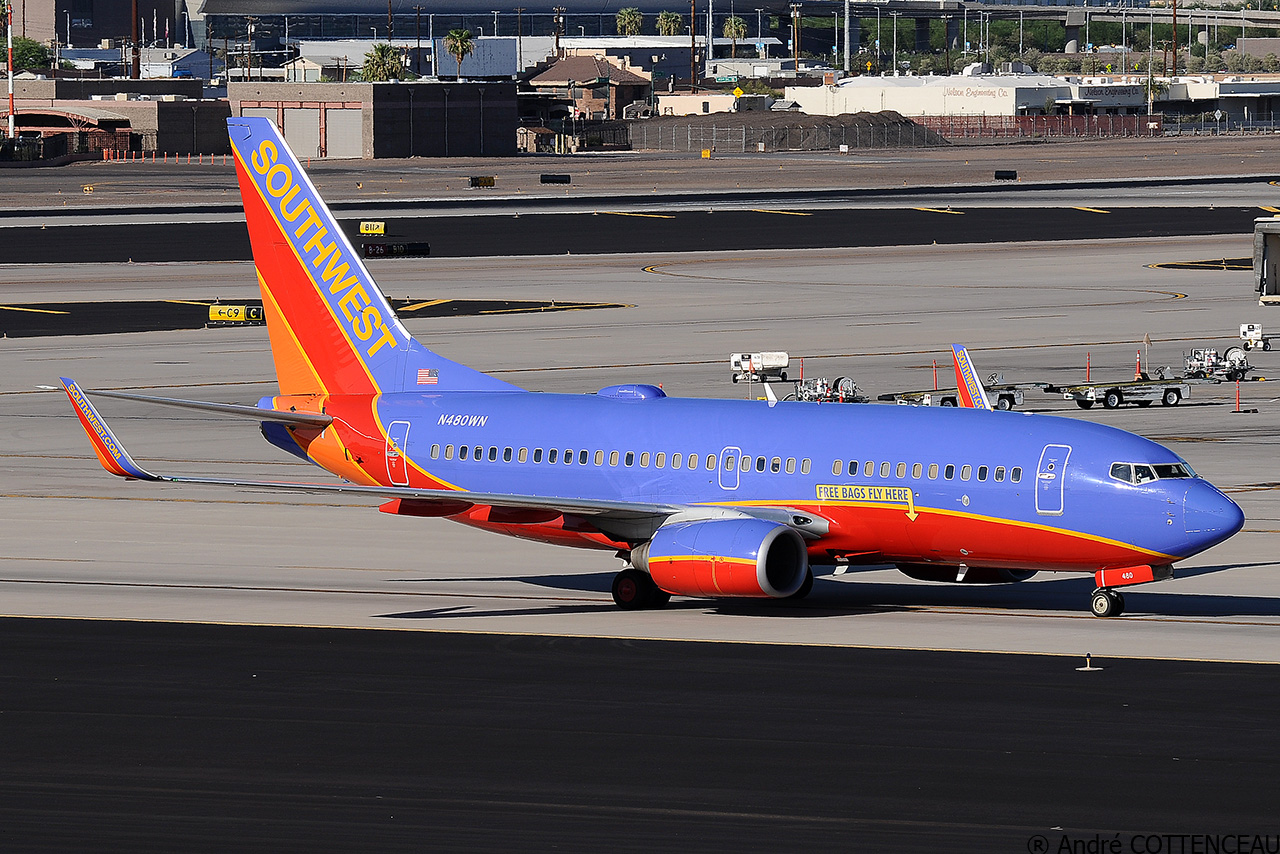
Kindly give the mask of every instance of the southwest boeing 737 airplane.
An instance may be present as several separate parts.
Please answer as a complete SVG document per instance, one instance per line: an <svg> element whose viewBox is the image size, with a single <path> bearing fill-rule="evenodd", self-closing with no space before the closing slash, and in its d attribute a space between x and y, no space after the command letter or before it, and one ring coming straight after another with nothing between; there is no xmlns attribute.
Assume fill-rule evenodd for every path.
<svg viewBox="0 0 1280 854"><path fill-rule="evenodd" d="M477 528L553 544L612 551L629 564L615 578L612 597L623 609L659 608L673 596L799 598L813 586L812 565L891 563L915 579L972 583L1021 581L1040 571L1094 573L1093 614L1104 618L1124 610L1119 588L1172 577L1174 564L1233 536L1245 521L1239 507L1166 447L1122 430L1072 419L991 410L970 364L957 352L957 380L969 409L672 398L650 384L614 385L582 395L533 394L433 353L411 337L399 321L273 122L263 118L232 118L228 123L280 393L250 407L99 392L254 419L269 442L325 469L345 482L282 483L157 475L134 463L77 384L62 381L101 463L113 474L142 481L367 494L387 498L380 510L402 516L444 517Z"/></svg>

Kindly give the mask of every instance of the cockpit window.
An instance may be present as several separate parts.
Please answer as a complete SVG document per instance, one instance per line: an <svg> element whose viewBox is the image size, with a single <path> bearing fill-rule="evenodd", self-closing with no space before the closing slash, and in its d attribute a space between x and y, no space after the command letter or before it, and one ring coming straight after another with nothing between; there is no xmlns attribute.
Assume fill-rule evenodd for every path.
<svg viewBox="0 0 1280 854"><path fill-rule="evenodd" d="M1158 464L1154 466L1157 477L1162 479L1167 478L1185 478L1194 477L1194 473L1186 466L1182 464Z"/></svg>
<svg viewBox="0 0 1280 854"><path fill-rule="evenodd" d="M1147 483L1160 479L1185 478L1195 477L1194 473L1189 466L1184 463L1162 464L1149 465L1145 464L1113 463L1110 470L1110 476L1117 480L1135 485Z"/></svg>

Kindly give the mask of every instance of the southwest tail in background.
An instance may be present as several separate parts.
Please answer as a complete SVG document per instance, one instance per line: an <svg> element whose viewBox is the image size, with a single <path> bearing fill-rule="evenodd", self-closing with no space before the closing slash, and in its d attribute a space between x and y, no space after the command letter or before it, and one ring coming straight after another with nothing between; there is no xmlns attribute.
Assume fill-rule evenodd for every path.
<svg viewBox="0 0 1280 854"><path fill-rule="evenodd" d="M274 123L262 117L230 118L227 122L281 394L373 394L406 391L519 391L516 387L447 359L423 347L407 333Z"/></svg>
<svg viewBox="0 0 1280 854"><path fill-rule="evenodd" d="M979 380L965 347L953 344L952 349L960 403L962 407L991 410L991 406L984 388Z"/></svg>

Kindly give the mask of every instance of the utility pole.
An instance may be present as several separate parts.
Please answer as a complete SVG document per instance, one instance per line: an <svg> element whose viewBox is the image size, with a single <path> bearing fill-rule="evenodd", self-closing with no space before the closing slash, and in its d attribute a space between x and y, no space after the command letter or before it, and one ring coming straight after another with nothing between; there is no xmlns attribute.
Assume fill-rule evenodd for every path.
<svg viewBox="0 0 1280 854"><path fill-rule="evenodd" d="M8 137L11 142L15 136L15 118L13 56L13 38L12 33L13 23L12 7L10 3L6 8L7 14L7 23L6 27L7 39L8 84L9 88L8 99Z"/></svg>
<svg viewBox="0 0 1280 854"><path fill-rule="evenodd" d="M388 29L387 39L388 43L392 43L393 30L392 0L388 0L387 9L387 31Z"/></svg>
<svg viewBox="0 0 1280 854"><path fill-rule="evenodd" d="M517 73L523 73L522 35L522 14L526 7L515 7L513 11L517 13Z"/></svg>
<svg viewBox="0 0 1280 854"><path fill-rule="evenodd" d="M850 0L845 0L844 7L845 22L844 35L844 55L843 70L847 75L851 69L850 61L851 39L849 18L850 16Z"/></svg>
<svg viewBox="0 0 1280 854"><path fill-rule="evenodd" d="M696 91L696 81L697 77L696 66L697 57L696 54L696 0L690 0L690 35L691 39L690 58L690 87L691 91Z"/></svg>
<svg viewBox="0 0 1280 854"><path fill-rule="evenodd" d="M132 31L131 60L131 70L130 75L131 79L140 79L139 23L138 4L137 0L132 0L131 5L131 17L132 21L131 26Z"/></svg>
<svg viewBox="0 0 1280 854"><path fill-rule="evenodd" d="M797 3L790 4L792 24L793 60L795 63L795 70L799 71L800 44L801 22L801 4Z"/></svg>

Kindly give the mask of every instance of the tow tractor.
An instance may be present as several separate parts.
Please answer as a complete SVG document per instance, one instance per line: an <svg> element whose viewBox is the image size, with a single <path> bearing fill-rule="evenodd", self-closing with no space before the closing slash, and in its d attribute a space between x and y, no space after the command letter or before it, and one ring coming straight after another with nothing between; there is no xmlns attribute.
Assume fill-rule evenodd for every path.
<svg viewBox="0 0 1280 854"><path fill-rule="evenodd" d="M1240 325L1240 336L1245 350L1258 349L1270 352L1271 348L1270 337L1265 335L1262 323L1245 323Z"/></svg>
<svg viewBox="0 0 1280 854"><path fill-rule="evenodd" d="M1040 382L1006 383L1002 374L992 373L984 385L989 400L994 408L1001 410L1010 410L1024 403L1026 390L1045 388L1047 384ZM956 407L960 405L958 388L935 389L930 390L912 391L882 394L878 396L878 400L893 402L903 405Z"/></svg>

